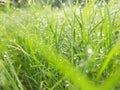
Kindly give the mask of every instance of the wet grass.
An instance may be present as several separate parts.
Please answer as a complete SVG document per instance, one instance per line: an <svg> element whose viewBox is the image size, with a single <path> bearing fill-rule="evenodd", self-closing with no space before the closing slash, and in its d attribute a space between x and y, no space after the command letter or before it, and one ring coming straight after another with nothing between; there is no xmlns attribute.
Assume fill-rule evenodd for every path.
<svg viewBox="0 0 120 90"><path fill-rule="evenodd" d="M83 8L79 7L78 5L74 6L68 8L63 6L61 9L51 9L49 5L43 8L37 8L33 6L25 9L23 8L20 9L12 8L7 11L7 9L4 11L0 11L0 90L119 90L120 88L120 38L120 14L119 5L114 4L114 1L112 1L107 5L100 6L94 5L94 0L92 3L88 4Z"/></svg>

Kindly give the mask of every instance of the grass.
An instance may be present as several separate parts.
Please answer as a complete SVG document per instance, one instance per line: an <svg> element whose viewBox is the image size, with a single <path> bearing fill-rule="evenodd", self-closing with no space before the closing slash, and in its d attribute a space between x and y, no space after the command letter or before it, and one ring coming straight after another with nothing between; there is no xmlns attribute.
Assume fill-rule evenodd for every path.
<svg viewBox="0 0 120 90"><path fill-rule="evenodd" d="M0 90L102 90L119 90L120 88L120 54L120 14L119 5L115 4L115 0L110 2L108 5L98 6L93 4L95 0L91 4L87 3L85 7L80 8L77 4L68 8L63 6L61 9L51 9L50 6L42 7L38 8L31 5L31 7L18 9L19 8L10 8L3 6L0 8L4 7L4 11L0 11Z"/></svg>

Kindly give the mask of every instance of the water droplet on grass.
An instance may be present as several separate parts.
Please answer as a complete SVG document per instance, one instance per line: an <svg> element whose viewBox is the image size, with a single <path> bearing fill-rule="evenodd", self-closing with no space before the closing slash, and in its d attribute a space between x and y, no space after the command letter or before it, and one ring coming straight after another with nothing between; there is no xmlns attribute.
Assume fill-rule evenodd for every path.
<svg viewBox="0 0 120 90"><path fill-rule="evenodd" d="M87 73L88 73L88 70L84 71Z"/></svg>
<svg viewBox="0 0 120 90"><path fill-rule="evenodd" d="M76 15L80 16L78 15L80 15L80 11L78 7L76 10Z"/></svg>
<svg viewBox="0 0 120 90"><path fill-rule="evenodd" d="M5 54L2 56L5 58L8 56Z"/></svg>
<svg viewBox="0 0 120 90"><path fill-rule="evenodd" d="M93 52L92 48L88 47L88 48L87 52L91 55L93 55L94 52Z"/></svg>
<svg viewBox="0 0 120 90"><path fill-rule="evenodd" d="M103 53L103 49L100 49L100 53L102 54Z"/></svg>
<svg viewBox="0 0 120 90"><path fill-rule="evenodd" d="M69 87L70 86L70 82L69 81L65 81L66 85L64 86Z"/></svg>
<svg viewBox="0 0 120 90"><path fill-rule="evenodd" d="M70 85L71 84L66 84L66 87L69 87Z"/></svg>
<svg viewBox="0 0 120 90"><path fill-rule="evenodd" d="M101 65L99 64L95 65L98 67Z"/></svg>

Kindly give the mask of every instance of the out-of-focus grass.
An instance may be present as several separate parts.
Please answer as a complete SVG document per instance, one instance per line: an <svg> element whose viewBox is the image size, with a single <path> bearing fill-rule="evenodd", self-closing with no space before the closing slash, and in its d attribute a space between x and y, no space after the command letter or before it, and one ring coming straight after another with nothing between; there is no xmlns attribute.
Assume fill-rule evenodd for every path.
<svg viewBox="0 0 120 90"><path fill-rule="evenodd" d="M1 11L0 14L0 89L11 90L55 90L102 90L100 89L107 90L119 90L120 80L119 68L120 60L120 49L119 43L120 27L120 14L118 6L112 1L107 5L100 6L94 5L95 0L93 0L92 4L87 3L85 7L82 8L76 4L76 5L69 8L64 6L60 9L51 9L49 5L43 8L40 8L32 6L29 8L22 8L20 9L16 8L12 8L7 11Z"/></svg>

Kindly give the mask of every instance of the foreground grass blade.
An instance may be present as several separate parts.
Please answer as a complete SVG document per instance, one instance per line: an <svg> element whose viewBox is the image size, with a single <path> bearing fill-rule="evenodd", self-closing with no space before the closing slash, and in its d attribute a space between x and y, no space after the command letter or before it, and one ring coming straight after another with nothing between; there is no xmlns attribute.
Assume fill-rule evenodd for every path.
<svg viewBox="0 0 120 90"><path fill-rule="evenodd" d="M87 78L82 75L81 75L79 71L75 69L75 68L72 64L68 62L69 61L65 59L58 54L53 52L53 51L50 47L43 44L39 46L40 49L39 54L43 56L42 57L49 61L49 63L52 63L59 71L59 72L64 74L64 76L71 80L74 84L76 86L80 88L82 89L80 90L97 90L97 89L94 85L93 86Z"/></svg>
<svg viewBox="0 0 120 90"><path fill-rule="evenodd" d="M24 90L22 85L18 77L13 65L12 64L9 57L7 57L6 60L8 62L10 69L11 73L13 74L16 81L18 85L18 87L19 89L17 90ZM6 70L7 72L7 69ZM8 71L8 73L9 73L9 72ZM14 82L14 81L13 80L13 82Z"/></svg>
<svg viewBox="0 0 120 90"><path fill-rule="evenodd" d="M115 73L115 74L110 77L109 78L109 79L104 82L101 87L101 90L112 90L116 85L117 87L117 84L120 80L120 68L118 68L118 69Z"/></svg>
<svg viewBox="0 0 120 90"><path fill-rule="evenodd" d="M97 80L100 79L101 76L103 72L109 63L114 54L118 52L120 48L120 47L119 43L118 45L114 46L111 50L107 56L107 58L103 64L101 69L100 70L100 71L97 76Z"/></svg>

